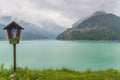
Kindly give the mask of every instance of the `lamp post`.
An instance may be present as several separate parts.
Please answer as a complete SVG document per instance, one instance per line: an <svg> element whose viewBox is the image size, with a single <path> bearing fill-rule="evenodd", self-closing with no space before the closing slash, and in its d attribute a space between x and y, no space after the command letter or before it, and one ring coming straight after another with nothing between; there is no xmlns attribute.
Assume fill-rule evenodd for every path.
<svg viewBox="0 0 120 80"><path fill-rule="evenodd" d="M12 22L3 29L6 30L7 30L8 37L9 41L9 43L13 45L13 56L14 54L13 58L14 62L13 60L14 63L14 67L13 65L14 72L16 72L16 44L18 44L20 39L21 31L22 29L23 31L23 28L15 22L14 21Z"/></svg>

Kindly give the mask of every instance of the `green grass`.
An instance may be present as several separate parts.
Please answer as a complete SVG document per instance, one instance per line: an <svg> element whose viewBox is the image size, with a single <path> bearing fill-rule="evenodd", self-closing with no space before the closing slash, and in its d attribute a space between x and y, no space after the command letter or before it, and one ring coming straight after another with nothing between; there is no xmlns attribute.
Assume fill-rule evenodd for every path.
<svg viewBox="0 0 120 80"><path fill-rule="evenodd" d="M60 69L53 69L37 70L33 70L26 68L17 68L16 76L16 80L120 80L120 71L112 69L101 70L97 71L93 71L90 69L88 69L84 71L76 71L64 68ZM10 80L10 75L12 71L12 67L11 69L5 69L3 64L2 66L1 64L0 69L0 80Z"/></svg>

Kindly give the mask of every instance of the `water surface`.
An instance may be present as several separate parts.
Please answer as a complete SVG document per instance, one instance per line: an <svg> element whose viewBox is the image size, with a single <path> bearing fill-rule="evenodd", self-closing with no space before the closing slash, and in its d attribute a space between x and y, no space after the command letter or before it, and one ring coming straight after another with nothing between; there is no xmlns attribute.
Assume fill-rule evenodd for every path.
<svg viewBox="0 0 120 80"><path fill-rule="evenodd" d="M53 68L60 68L65 67L76 70L84 70L88 68L90 68L94 70L97 70L109 68L120 69L120 43L118 42L114 42L96 41L66 41L48 40L42 40L38 41L21 41L20 44L17 45L17 65L23 67L28 67L32 69L36 69ZM10 67L13 63L13 46L8 43L8 41L0 41L0 63L4 63L7 67Z"/></svg>

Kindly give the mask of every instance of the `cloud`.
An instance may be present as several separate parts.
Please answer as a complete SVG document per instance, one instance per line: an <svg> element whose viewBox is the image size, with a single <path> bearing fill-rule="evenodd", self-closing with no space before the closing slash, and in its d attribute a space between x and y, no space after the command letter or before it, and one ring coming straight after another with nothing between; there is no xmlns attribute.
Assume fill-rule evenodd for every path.
<svg viewBox="0 0 120 80"><path fill-rule="evenodd" d="M50 20L57 23L58 24L67 27L71 27L72 24L78 20L82 18L90 15L94 12L99 10L103 10L107 12L113 13L119 15L120 15L120 11L118 10L120 6L119 7L120 3L119 0L23 0L0 0L0 16L11 16L19 18L36 24L39 25L41 21L46 20Z"/></svg>

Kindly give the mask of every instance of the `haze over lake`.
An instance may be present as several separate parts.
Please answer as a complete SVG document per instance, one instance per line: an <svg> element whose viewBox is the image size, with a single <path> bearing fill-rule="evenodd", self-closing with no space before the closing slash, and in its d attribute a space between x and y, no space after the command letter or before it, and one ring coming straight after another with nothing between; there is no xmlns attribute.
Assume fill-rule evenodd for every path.
<svg viewBox="0 0 120 80"><path fill-rule="evenodd" d="M55 68L60 68L64 67L76 70L84 70L88 68L90 68L94 70L98 70L102 69L111 68L120 69L120 63L119 65L120 59L120 44L119 42L115 42L109 41L108 42L102 41L66 41L48 40L41 40L37 41L21 41L20 44L17 45L17 66L23 67L27 67L33 69L37 69L52 68L57 69ZM0 63L3 63L7 66L5 67L11 67L11 66L13 63L13 45L11 45L7 42L9 41L0 41Z"/></svg>

